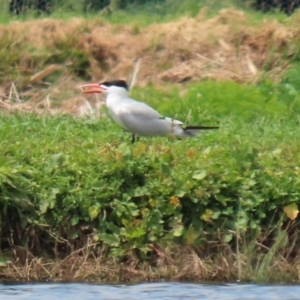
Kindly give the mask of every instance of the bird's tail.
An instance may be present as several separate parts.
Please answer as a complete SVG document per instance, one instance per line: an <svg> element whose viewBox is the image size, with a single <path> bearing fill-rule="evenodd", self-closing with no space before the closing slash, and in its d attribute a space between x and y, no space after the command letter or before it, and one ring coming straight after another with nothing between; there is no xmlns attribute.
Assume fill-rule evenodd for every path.
<svg viewBox="0 0 300 300"><path fill-rule="evenodd" d="M217 126L188 126L184 128L183 129L183 136L197 136L200 132L202 130L206 130L219 129L219 127Z"/></svg>

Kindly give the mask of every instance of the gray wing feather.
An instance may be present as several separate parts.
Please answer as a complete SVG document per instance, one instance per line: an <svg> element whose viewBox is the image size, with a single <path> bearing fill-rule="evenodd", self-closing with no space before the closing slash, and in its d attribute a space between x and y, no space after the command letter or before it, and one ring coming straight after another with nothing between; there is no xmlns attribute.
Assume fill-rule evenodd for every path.
<svg viewBox="0 0 300 300"><path fill-rule="evenodd" d="M124 101L124 103L121 107L119 111L120 116L129 114L136 117L147 119L157 119L161 118L161 115L155 110L146 104L141 102L133 101Z"/></svg>
<svg viewBox="0 0 300 300"><path fill-rule="evenodd" d="M122 123L127 130L141 136L164 136L170 134L172 131L172 127L177 123L173 123L170 118L165 118L161 116L158 112L146 104L132 100L131 101L127 100L119 109L119 117Z"/></svg>

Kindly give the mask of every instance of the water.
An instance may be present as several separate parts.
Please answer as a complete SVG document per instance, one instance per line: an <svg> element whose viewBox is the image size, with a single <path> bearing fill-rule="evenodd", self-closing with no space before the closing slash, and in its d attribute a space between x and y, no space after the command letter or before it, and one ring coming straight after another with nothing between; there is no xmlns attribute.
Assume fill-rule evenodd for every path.
<svg viewBox="0 0 300 300"><path fill-rule="evenodd" d="M220 299L225 300L266 300L264 299L273 300L279 299L290 300L300 300L300 286L290 285L292 286L282 285L247 285L237 284L215 285L176 283L144 283L146 284L126 285L103 285L81 284L41 284L5 285L0 284L0 300L55 300L59 299L70 300L161 300L186 300L198 299L205 300L216 300Z"/></svg>

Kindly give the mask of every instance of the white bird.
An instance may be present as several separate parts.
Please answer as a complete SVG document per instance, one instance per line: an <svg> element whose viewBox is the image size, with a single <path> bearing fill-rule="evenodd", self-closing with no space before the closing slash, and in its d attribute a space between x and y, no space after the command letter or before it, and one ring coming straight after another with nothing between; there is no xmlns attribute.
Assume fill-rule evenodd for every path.
<svg viewBox="0 0 300 300"><path fill-rule="evenodd" d="M86 94L97 93L102 93L106 95L106 104L109 114L115 123L125 130L132 133L132 143L135 143L135 137L146 136L146 137L159 136L168 136L189 137L196 136L199 132L199 130L218 129L220 127L194 126L189 126L184 128L182 122L171 118L162 116L155 110L146 104L135 100L129 97L127 83L123 80L114 80L105 82L88 84L81 86L82 92Z"/></svg>

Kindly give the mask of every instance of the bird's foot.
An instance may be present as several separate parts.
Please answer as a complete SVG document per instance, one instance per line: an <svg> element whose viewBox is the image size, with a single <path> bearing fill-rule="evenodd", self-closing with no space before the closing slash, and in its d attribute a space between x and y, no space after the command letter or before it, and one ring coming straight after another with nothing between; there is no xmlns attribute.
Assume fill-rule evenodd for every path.
<svg viewBox="0 0 300 300"><path fill-rule="evenodd" d="M135 134L132 134L131 142L134 143L139 141L140 139L138 135L136 138Z"/></svg>

